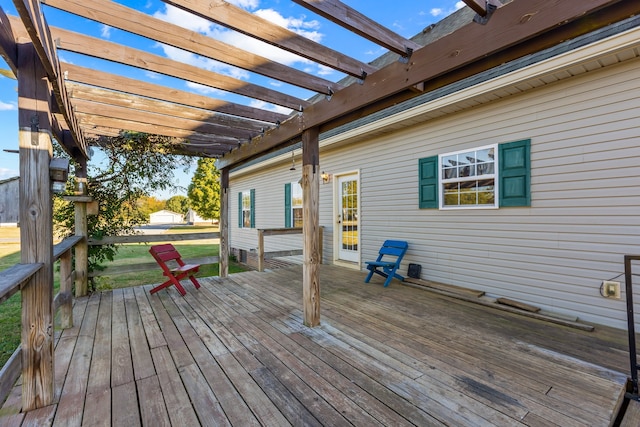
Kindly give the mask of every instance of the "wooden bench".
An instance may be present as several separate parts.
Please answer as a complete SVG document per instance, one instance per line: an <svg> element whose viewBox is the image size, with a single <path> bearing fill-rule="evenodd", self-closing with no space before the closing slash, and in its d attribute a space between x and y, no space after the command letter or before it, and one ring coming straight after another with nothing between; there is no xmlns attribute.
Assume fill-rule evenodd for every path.
<svg viewBox="0 0 640 427"><path fill-rule="evenodd" d="M200 285L193 275L199 271L200 264L187 264L183 262L179 253L171 243L152 246L149 251L154 258L163 270L163 275L169 277L167 281L153 288L150 292L152 294L171 285L174 285L183 297L187 293L180 283L180 280L188 276L196 288L200 288ZM166 264L170 261L173 261L179 265L173 268Z"/></svg>
<svg viewBox="0 0 640 427"><path fill-rule="evenodd" d="M388 286L392 278L396 278L404 282L404 277L396 273L408 248L408 244L406 241L386 240L380 249L376 261L366 261L367 267L366 267L369 271L364 283L369 283L370 280L374 273L382 276L386 278L384 285L384 288Z"/></svg>

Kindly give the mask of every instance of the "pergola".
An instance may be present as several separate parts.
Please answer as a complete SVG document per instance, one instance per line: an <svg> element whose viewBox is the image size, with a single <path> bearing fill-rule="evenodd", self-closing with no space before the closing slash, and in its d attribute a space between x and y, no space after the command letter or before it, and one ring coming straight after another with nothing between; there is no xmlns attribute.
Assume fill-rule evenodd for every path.
<svg viewBox="0 0 640 427"><path fill-rule="evenodd" d="M23 401L25 410L48 404L51 397L52 323L52 214L49 171L52 137L81 165L75 172L77 180L85 180L90 145L104 143L104 138L127 130L172 137L174 153L216 158L221 175L220 276L228 275L228 195L230 170L270 152L301 142L303 154L302 186L304 199L303 214L304 255L303 286L304 324L315 327L320 322L318 214L319 196L319 134L418 95L640 13L640 3L635 0L586 0L580 1L516 0L502 4L496 0L463 0L477 15L473 22L425 46L404 38L337 0L292 0L298 4L393 52L397 59L378 69L285 29L221 0L164 0L167 3L350 76L337 83L285 66L108 0L86 2L78 0L14 0L20 17L8 17L0 8L0 52L19 81L21 262L44 265L23 289L23 323L29 322L32 332L23 332ZM298 87L305 88L319 95L308 100L121 45L59 28L47 20L40 3L120 29ZM285 115L177 90L60 61L57 50L71 51L202 84L292 109L294 113Z"/></svg>

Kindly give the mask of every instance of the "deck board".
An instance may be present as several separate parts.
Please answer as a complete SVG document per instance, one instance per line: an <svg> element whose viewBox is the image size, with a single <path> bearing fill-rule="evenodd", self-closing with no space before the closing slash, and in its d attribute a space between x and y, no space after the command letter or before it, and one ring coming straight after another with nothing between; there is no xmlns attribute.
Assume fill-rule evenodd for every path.
<svg viewBox="0 0 640 427"><path fill-rule="evenodd" d="M608 426L625 387L627 358L625 332L603 327L587 332L502 312L394 282L389 288L382 287L382 279L364 285L364 273L324 264L321 270L321 326L312 329L303 327L301 265L259 273L253 271L235 274L228 279L212 278L200 279L203 288L197 290L187 281L185 298L172 287L150 296L151 285L94 294L74 301L74 327L61 332L56 347L56 405L23 414L16 414L18 385L0 413L0 425L72 425L136 426L256 425L459 426Z"/></svg>

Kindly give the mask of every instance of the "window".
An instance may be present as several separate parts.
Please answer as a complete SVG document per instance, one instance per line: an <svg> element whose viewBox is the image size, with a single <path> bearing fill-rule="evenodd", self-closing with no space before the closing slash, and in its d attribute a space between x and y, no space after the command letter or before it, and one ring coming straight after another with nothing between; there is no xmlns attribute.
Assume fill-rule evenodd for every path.
<svg viewBox="0 0 640 427"><path fill-rule="evenodd" d="M255 228L255 190L251 190L245 191L238 193L238 203L239 209L238 220L239 220L238 224L239 228Z"/></svg>
<svg viewBox="0 0 640 427"><path fill-rule="evenodd" d="M496 162L496 145L471 150L439 155L440 180L441 184L439 188L441 204L440 208L485 207L497 207L495 166Z"/></svg>
<svg viewBox="0 0 640 427"><path fill-rule="evenodd" d="M302 227L303 222L303 218L302 214L303 210L303 199L302 188L299 182L293 182L285 184L285 227L289 228L292 227Z"/></svg>
<svg viewBox="0 0 640 427"><path fill-rule="evenodd" d="M424 209L429 208L452 209L494 207L530 206L530 139L487 146L419 159L419 208Z"/></svg>

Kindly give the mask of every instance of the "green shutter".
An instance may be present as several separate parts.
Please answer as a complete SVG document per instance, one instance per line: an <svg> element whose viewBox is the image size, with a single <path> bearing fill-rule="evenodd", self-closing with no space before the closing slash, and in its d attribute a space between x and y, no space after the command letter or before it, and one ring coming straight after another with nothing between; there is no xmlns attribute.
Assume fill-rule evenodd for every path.
<svg viewBox="0 0 640 427"><path fill-rule="evenodd" d="M251 228L255 228L255 189L251 189L250 192L250 226Z"/></svg>
<svg viewBox="0 0 640 427"><path fill-rule="evenodd" d="M499 203L500 207L527 206L531 206L530 195L530 139L501 144L499 146Z"/></svg>
<svg viewBox="0 0 640 427"><path fill-rule="evenodd" d="M238 226L239 228L243 228L243 199L242 192L238 192Z"/></svg>
<svg viewBox="0 0 640 427"><path fill-rule="evenodd" d="M291 207L292 203L291 196L291 183L286 183L284 187L285 199L284 207L285 211L285 227L288 228L292 227L292 212Z"/></svg>
<svg viewBox="0 0 640 427"><path fill-rule="evenodd" d="M433 156L427 158L419 159L419 208L423 209L428 208L438 208L439 206L438 193L438 156Z"/></svg>

